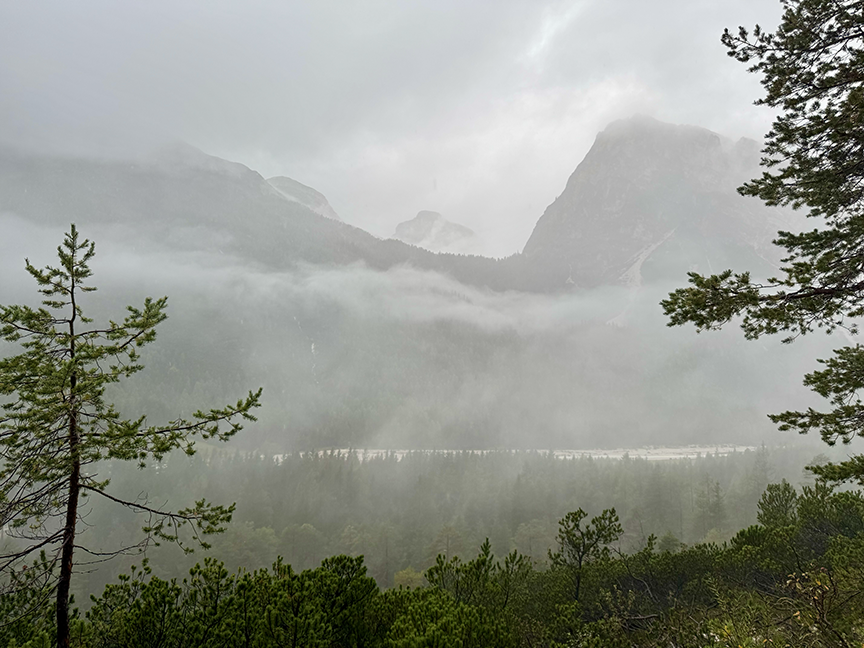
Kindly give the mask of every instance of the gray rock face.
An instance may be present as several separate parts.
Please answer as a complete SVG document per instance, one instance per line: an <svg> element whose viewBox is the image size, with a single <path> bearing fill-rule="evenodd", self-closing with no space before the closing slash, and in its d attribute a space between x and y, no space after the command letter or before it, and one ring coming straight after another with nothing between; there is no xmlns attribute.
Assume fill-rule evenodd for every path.
<svg viewBox="0 0 864 648"><path fill-rule="evenodd" d="M322 216L336 220L341 220L324 195L316 190L288 177L282 176L275 176L266 181L285 197L291 201L299 203L314 212Z"/></svg>
<svg viewBox="0 0 864 648"><path fill-rule="evenodd" d="M399 223L396 228L392 238L435 252L453 252L457 253L467 251L473 241L475 235L473 231L466 227L446 220L437 212L424 210L419 212L413 219Z"/></svg>
<svg viewBox="0 0 864 648"><path fill-rule="evenodd" d="M546 209L523 250L523 258L536 283L543 285L589 287L606 284L639 285L644 281L670 279L681 280L687 270L717 272L729 267L771 271L780 259L770 242L779 229L789 229L795 221L787 211L766 208L759 200L740 196L735 189L745 181L759 175L759 144L746 138L733 142L703 128L665 124L642 116L615 122L598 135L590 151L571 176L562 194Z"/></svg>

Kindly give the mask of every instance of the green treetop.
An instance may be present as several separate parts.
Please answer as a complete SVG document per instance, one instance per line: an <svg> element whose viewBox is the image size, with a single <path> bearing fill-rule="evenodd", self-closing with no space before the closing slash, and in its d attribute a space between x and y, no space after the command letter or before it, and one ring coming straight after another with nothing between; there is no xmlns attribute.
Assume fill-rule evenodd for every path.
<svg viewBox="0 0 864 648"><path fill-rule="evenodd" d="M218 531L231 517L233 507L213 506L202 500L191 507L174 512L155 507L145 500L128 501L110 494L108 479L98 479L94 464L106 459L133 460L143 468L148 459L159 459L178 447L190 454L194 452L194 438L226 440L241 429L240 420L255 420L250 411L259 405L260 390L225 408L196 412L190 420L179 418L164 425L148 425L145 417L127 421L104 398L106 387L141 370L138 349L155 339L157 325L165 319L166 298L145 300L142 308L127 307L125 319L99 327L83 314L81 296L96 289L88 284L91 273L88 263L95 254L94 243L80 239L74 224L58 249L60 266L39 269L26 262L26 269L35 280L44 299L39 309L22 306L0 306L0 339L21 345L21 354L0 359L0 396L5 397L0 410L0 524L14 540L10 548L0 549L0 575L7 576L32 554L40 552L45 556L40 564L48 576L49 590L56 587L57 615L57 645L66 646L69 640L69 591L76 549L88 553L87 547L77 544L76 531L81 519L78 502L86 496L100 496L148 516L140 548L161 539L180 543L179 528L188 524L195 539L204 545L203 536ZM14 584L20 579L4 578L0 583Z"/></svg>

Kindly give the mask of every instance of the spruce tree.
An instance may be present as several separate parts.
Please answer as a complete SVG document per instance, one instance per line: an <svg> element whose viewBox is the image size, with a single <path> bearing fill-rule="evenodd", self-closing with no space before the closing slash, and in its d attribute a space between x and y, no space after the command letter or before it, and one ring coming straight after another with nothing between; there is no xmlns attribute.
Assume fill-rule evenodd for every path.
<svg viewBox="0 0 864 648"><path fill-rule="evenodd" d="M159 460L176 448L192 455L196 438L225 441L241 429L242 420L255 420L251 412L259 405L261 389L224 408L195 412L190 419L178 418L164 425L150 425L145 417L127 420L105 399L106 387L142 370L138 349L156 339L156 326L166 319L167 298L145 300L142 308L128 307L124 320L97 327L82 309L81 297L96 289L88 283L95 244L81 239L73 224L58 250L59 266L40 269L26 261L26 270L36 281L43 299L40 309L21 305L0 306L0 339L19 345L23 352L0 360L0 524L15 541L11 549L0 550L0 574L7 585L21 581L7 576L33 554L45 554L40 563L47 577L46 586L56 593L57 646L69 646L69 595L76 550L89 551L78 543L76 533L82 518L78 504L86 497L100 497L148 516L138 548L165 539L190 549L180 536L181 527L187 524L193 539L206 546L204 535L217 532L230 520L233 508L201 502L177 511L162 510L145 500L129 501L111 494L108 480L98 478L95 464L108 460L135 461L143 469L148 460Z"/></svg>

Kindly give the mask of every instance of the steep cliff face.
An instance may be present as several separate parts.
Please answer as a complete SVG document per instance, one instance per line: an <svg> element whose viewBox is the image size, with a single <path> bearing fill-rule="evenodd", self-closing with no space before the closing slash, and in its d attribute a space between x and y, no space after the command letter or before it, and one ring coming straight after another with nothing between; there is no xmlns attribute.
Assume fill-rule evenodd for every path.
<svg viewBox="0 0 864 648"><path fill-rule="evenodd" d="M467 251L475 237L474 231L462 225L447 220L438 212L424 210L419 212L413 219L398 224L392 238L435 252L451 252L458 253Z"/></svg>
<svg viewBox="0 0 864 648"><path fill-rule="evenodd" d="M544 211L524 249L523 260L536 285L589 287L607 284L636 285L646 281L682 278L687 270L709 272L731 267L770 271L778 261L770 243L777 230L790 226L790 214L765 207L757 200L740 196L735 190L741 183L759 174L759 145L747 138L733 142L703 128L665 124L646 117L636 117L613 123L597 136L594 146L571 176L562 194Z"/></svg>

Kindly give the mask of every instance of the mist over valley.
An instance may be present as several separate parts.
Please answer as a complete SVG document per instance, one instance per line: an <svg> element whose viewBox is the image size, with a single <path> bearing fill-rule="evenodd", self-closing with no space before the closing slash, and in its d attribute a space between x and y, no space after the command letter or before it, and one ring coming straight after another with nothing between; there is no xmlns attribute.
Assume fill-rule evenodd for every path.
<svg viewBox="0 0 864 648"><path fill-rule="evenodd" d="M435 253L394 240L381 240L340 220L320 192L285 178L266 180L250 169L177 143L143 159L126 161L49 157L5 149L0 156L0 207L3 231L2 270L7 301L29 299L20 252L39 265L70 221L99 246L94 266L101 288L88 302L98 309L169 294L170 317L144 358L149 369L115 396L130 416L146 412L155 419L204 401L221 402L252 384L264 387L261 422L235 440L239 447L277 452L326 447L383 448L574 448L784 442L764 415L803 397L798 378L815 354L827 352L830 340L804 340L789 350L774 341L745 342L732 330L695 337L691 331L667 328L658 303L690 270L709 271L745 266L766 278L780 262L769 241L778 229L800 227L800 216L737 195L736 187L758 168L758 144L745 140L733 142L704 129L669 125L642 116L609 125L539 221L523 252L503 259Z"/></svg>

